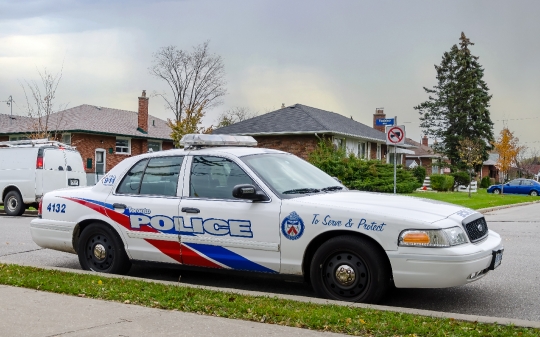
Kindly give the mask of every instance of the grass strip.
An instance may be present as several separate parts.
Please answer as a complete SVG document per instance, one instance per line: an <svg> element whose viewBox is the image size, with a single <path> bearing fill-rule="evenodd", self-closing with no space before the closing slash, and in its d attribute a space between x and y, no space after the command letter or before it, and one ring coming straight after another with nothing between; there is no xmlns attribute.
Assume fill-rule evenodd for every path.
<svg viewBox="0 0 540 337"><path fill-rule="evenodd" d="M250 296L224 292L134 280L73 273L0 263L0 284L27 288L69 295L134 304L149 307L190 312L200 314L259 322L362 336L540 336L540 329L526 328L502 325L468 322L450 319L428 317L409 314L333 305L326 305L307 303L269 297Z"/></svg>
<svg viewBox="0 0 540 337"><path fill-rule="evenodd" d="M521 203L535 201L540 201L540 197L534 197L527 195L514 195L512 194L498 195L487 193L485 189L478 189L478 193L471 193L471 198L469 198L468 193L462 192L415 192L407 195L424 198L448 202L473 209L477 209Z"/></svg>

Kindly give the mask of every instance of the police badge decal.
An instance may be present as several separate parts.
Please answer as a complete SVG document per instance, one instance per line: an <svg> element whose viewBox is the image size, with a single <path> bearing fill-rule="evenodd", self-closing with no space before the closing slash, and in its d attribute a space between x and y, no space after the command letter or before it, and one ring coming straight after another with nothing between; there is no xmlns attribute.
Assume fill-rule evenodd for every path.
<svg viewBox="0 0 540 337"><path fill-rule="evenodd" d="M293 211L282 221L281 228L282 233L287 239L292 240L296 240L301 237L304 231L304 225L303 221L297 213Z"/></svg>

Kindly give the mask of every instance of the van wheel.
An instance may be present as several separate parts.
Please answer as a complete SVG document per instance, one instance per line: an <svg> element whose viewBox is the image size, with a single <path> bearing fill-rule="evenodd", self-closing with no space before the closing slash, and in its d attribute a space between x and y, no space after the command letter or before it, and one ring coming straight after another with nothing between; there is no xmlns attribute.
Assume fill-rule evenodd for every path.
<svg viewBox="0 0 540 337"><path fill-rule="evenodd" d="M7 215L12 216L19 216L23 214L25 210L25 206L23 203L22 198L19 192L15 191L12 191L8 192L4 200L4 209Z"/></svg>
<svg viewBox="0 0 540 337"><path fill-rule="evenodd" d="M123 243L119 236L112 228L100 223L93 223L86 227L81 234L79 238L78 251L79 262L83 270L89 270L99 272L117 274L127 274L131 267L131 263L124 249Z"/></svg>
<svg viewBox="0 0 540 337"><path fill-rule="evenodd" d="M353 302L376 303L380 301L389 289L391 284L391 269L382 249L370 241L359 237L352 237L341 236L330 239L321 246L314 255L310 269L312 286L317 294L321 297L336 300Z"/></svg>

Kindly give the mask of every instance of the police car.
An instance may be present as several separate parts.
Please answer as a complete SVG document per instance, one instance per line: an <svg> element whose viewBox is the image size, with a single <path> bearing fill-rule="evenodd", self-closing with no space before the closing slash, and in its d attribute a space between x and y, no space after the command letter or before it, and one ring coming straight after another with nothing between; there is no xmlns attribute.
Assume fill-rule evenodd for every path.
<svg viewBox="0 0 540 337"><path fill-rule="evenodd" d="M140 155L126 159L115 167L93 187L53 191L45 195L39 208L40 216L31 223L32 239L42 247L78 254L82 269L100 272L123 274L128 273L132 261L144 261L277 274L304 275L319 296L338 300L376 303L394 285L399 288L439 288L463 285L478 280L500 265L503 252L501 237L489 229L482 214L459 206L425 199L348 190L335 179L298 157L281 151L259 148L252 137L217 135L187 135L181 140L185 148Z"/></svg>

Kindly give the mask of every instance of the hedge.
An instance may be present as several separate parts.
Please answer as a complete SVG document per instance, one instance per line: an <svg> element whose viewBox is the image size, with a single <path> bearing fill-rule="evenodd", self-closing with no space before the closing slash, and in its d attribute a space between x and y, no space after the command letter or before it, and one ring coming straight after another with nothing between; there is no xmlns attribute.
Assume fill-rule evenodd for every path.
<svg viewBox="0 0 540 337"><path fill-rule="evenodd" d="M431 186L433 190L442 191L448 191L453 188L454 184L454 177L450 175L438 174L434 174L430 176Z"/></svg>

